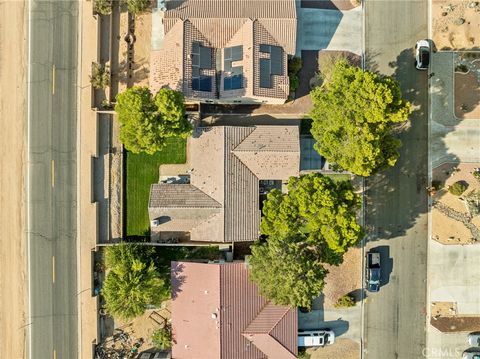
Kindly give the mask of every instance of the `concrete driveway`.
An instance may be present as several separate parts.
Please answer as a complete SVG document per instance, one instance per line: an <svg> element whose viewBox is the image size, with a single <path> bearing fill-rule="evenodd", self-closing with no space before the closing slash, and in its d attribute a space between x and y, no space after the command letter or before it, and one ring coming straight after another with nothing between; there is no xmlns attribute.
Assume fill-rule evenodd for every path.
<svg viewBox="0 0 480 359"><path fill-rule="evenodd" d="M451 52L440 52L432 54L431 68L430 71L433 75L430 81L431 115L430 154L433 169L446 162L480 162L480 120L468 119L461 120L455 117L454 110L454 80L453 76L454 64L454 54Z"/></svg>
<svg viewBox="0 0 480 359"><path fill-rule="evenodd" d="M478 259L480 255L480 245L442 245L433 240L429 240L428 270L430 302L456 302L458 314L480 314L480 267ZM442 333L429 325L427 333L426 357L432 359L460 357L461 353L470 347L466 341L467 333Z"/></svg>
<svg viewBox="0 0 480 359"><path fill-rule="evenodd" d="M298 325L299 329L304 330L324 329L328 328L332 330L337 338L351 339L359 343L361 339L361 308L359 302L355 307L343 309L330 309L326 310L320 309L315 309L308 313L298 312Z"/></svg>
<svg viewBox="0 0 480 359"><path fill-rule="evenodd" d="M361 55L362 53L362 10L360 6L351 10L346 11L304 8L297 8L297 56L300 56L302 50L325 50L348 51Z"/></svg>

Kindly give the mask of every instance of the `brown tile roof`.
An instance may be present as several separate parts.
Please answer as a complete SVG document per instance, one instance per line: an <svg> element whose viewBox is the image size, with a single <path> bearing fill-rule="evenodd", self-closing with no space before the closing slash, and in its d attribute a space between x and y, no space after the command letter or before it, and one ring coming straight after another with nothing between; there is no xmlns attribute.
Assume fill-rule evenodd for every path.
<svg viewBox="0 0 480 359"><path fill-rule="evenodd" d="M162 208L222 208L221 204L194 186L189 184L171 184L160 183L151 185L151 191L149 201L149 207Z"/></svg>
<svg viewBox="0 0 480 359"><path fill-rule="evenodd" d="M190 141L189 151L192 169L189 185L156 184L152 186L149 209L150 219L164 217L170 219L152 230L159 231L175 231L175 224L182 230L190 227L191 241L233 242L238 241L252 241L258 239L260 226L259 179L282 180L286 181L289 177L298 175L300 159L299 130L297 126L260 126L244 127L216 126L197 129Z"/></svg>
<svg viewBox="0 0 480 359"><path fill-rule="evenodd" d="M295 54L296 46L296 9L295 0L272 0L268 1L248 0L179 0L166 2L167 10L164 15L164 48L152 57L150 84L151 90L155 91L164 86L182 90L187 98L222 99L246 97L261 101L271 99L287 100L289 92L289 80L287 72L287 54ZM215 77L217 70L221 73L219 82L213 80L213 87L211 92L191 90L192 70L191 54L193 42L199 42L203 45L214 49L214 63L216 68L211 70L202 70L202 74ZM259 49L260 43L283 47L283 75L272 75L272 88L259 88ZM225 75L223 64L223 48L237 45L243 45L243 59L239 62L243 68L243 88L234 90L223 90L223 79Z"/></svg>
<svg viewBox="0 0 480 359"><path fill-rule="evenodd" d="M172 262L172 322L174 338L173 358L199 358L256 359L260 358L283 359L293 359L297 353L297 311L288 307L273 305L261 296L255 284L249 280L247 266L242 262L215 264L184 262Z"/></svg>

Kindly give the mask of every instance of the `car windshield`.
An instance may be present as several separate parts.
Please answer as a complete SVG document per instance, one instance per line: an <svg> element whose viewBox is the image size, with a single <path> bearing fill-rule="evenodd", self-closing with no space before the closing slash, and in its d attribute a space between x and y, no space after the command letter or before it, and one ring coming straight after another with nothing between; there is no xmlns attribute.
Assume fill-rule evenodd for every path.
<svg viewBox="0 0 480 359"><path fill-rule="evenodd" d="M373 281L379 281L380 279L380 270L376 268L371 270L371 276L370 280Z"/></svg>
<svg viewBox="0 0 480 359"><path fill-rule="evenodd" d="M428 48L424 47L421 47L420 50L420 60L421 64L423 67L427 67L429 64L429 53Z"/></svg>

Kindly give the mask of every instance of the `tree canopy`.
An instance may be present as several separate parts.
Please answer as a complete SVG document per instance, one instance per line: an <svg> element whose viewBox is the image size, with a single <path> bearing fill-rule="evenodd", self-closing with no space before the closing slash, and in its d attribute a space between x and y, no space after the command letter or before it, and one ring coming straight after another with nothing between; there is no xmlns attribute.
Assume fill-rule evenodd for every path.
<svg viewBox="0 0 480 359"><path fill-rule="evenodd" d="M344 169L361 176L368 176L378 171L394 165L399 157L398 149L402 143L393 136L393 126L406 120L410 112L410 105L408 101L403 100L398 82L390 77L386 77L348 65L346 61L341 60L336 63L328 83L321 87L316 87L311 93L313 108L311 115L313 120L311 132L317 142L316 150L330 162L337 164Z"/></svg>
<svg viewBox="0 0 480 359"><path fill-rule="evenodd" d="M282 237L293 234L305 234L307 243L322 249L324 256L323 260L328 263L330 259L328 255L335 253L342 254L351 246L358 244L362 237L363 231L356 219L356 212L361 204L361 197L354 192L352 185L349 181L343 181L335 182L330 178L317 173L313 173L304 176L290 178L288 185L288 193L283 194L278 190L273 190L267 195L267 199L263 204L263 215L261 223L261 231L263 235Z"/></svg>
<svg viewBox="0 0 480 359"><path fill-rule="evenodd" d="M261 293L267 298L276 304L310 308L312 299L319 296L324 285L324 279L328 271L323 267L319 257L306 243L299 235L282 238L271 237L264 243L254 243L251 248L252 254L249 258L250 270L250 277L257 285Z"/></svg>
<svg viewBox="0 0 480 359"><path fill-rule="evenodd" d="M179 137L186 138L191 134L192 128L185 115L184 99L181 93L166 88L160 89L154 98L150 91L147 87L140 87L136 86L128 89L118 95L115 110L117 112L120 123L120 138L126 149L134 153L145 152L149 154L153 154L166 146L166 139L170 137Z"/></svg>
<svg viewBox="0 0 480 359"><path fill-rule="evenodd" d="M150 8L151 4L151 0L123 0L127 3L128 11L132 13L133 14L138 14L142 13L146 11Z"/></svg>
<svg viewBox="0 0 480 359"><path fill-rule="evenodd" d="M263 215L261 223L261 233L267 237L265 242L257 242L252 247L252 253L249 259L251 277L264 295L275 303L310 308L312 299L319 295L324 285L324 279L328 271L324 268L324 264L340 265L344 253L349 247L358 244L363 235L363 229L356 221L356 213L361 203L360 196L354 192L350 181L334 181L330 178L318 173L313 173L296 178L291 177L288 184L288 192L284 194L278 190L271 190L263 204Z"/></svg>
<svg viewBox="0 0 480 359"><path fill-rule="evenodd" d="M105 300L105 306L108 312L113 316L124 320L128 320L143 314L147 305L159 306L161 302L169 297L169 286L161 279L153 261L154 248L135 244L121 244L119 245L106 248L105 253L105 260L108 270L107 275L102 288L102 294Z"/></svg>

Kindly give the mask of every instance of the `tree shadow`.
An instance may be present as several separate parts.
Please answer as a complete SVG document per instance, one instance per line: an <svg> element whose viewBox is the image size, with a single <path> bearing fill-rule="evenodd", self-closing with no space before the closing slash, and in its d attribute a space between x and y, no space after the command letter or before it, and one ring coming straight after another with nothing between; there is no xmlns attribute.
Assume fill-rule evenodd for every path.
<svg viewBox="0 0 480 359"><path fill-rule="evenodd" d="M366 221L369 240L388 239L404 235L408 229L414 225L419 215L428 213L428 199L427 195L428 179L429 124L428 111L428 76L426 71L414 71L414 51L410 48L403 50L390 65L394 70L393 76L399 81L403 96L407 100L411 102L413 110L406 124L395 129L396 136L402 141L402 146L399 150L400 156L395 166L366 179ZM374 58L379 55L374 53L367 56L367 64L375 69L379 68ZM448 152L444 147L438 150Z"/></svg>
<svg viewBox="0 0 480 359"><path fill-rule="evenodd" d="M183 274L184 267L185 267L183 263L179 262L172 262L171 267L171 292L172 298L173 300L177 298L177 297L182 291L181 287L185 282L186 278Z"/></svg>

